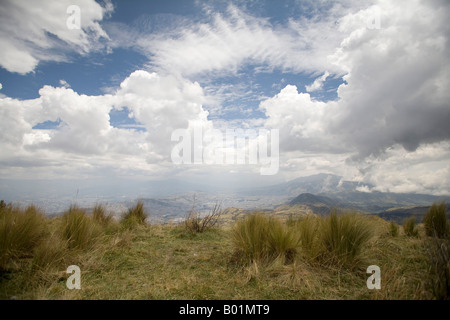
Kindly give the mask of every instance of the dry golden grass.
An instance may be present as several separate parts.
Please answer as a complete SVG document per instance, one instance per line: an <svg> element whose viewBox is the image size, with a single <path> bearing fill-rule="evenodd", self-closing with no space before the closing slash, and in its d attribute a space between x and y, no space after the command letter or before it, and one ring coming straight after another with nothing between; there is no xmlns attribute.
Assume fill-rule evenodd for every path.
<svg viewBox="0 0 450 320"><path fill-rule="evenodd" d="M432 279L427 276L432 265L424 240L425 232L423 227L419 226L419 237L408 237L403 234L394 237L389 234L389 223L379 218L371 217L365 221L371 228L373 236L361 246L356 259L357 263L327 263L318 253L325 249L320 245L310 253L306 252L309 244L320 243L323 232L310 231L320 229L324 220L313 218L287 222L258 217L264 230L276 225L267 235L252 231L255 239L273 238L266 243L270 259L249 259L244 263L236 257L236 229L239 224L209 229L201 233L191 233L182 225L159 225L137 224L130 229L122 227L122 222L113 220L103 225L90 216L82 216L85 222L96 226L98 231L93 242L87 246L73 246L61 230L62 226L67 225L66 217L39 220L44 226L39 242L27 254L11 256L13 261L0 274L0 299L37 299L271 299L278 300L301 299L425 299L444 298L433 293ZM67 267L74 264L81 268L81 290L70 290L66 288ZM370 265L378 265L381 270L381 290L369 290L366 285L367 277L366 268ZM295 255L287 257L285 253L291 248L293 243L297 245ZM350 231L355 226L350 222Z"/></svg>

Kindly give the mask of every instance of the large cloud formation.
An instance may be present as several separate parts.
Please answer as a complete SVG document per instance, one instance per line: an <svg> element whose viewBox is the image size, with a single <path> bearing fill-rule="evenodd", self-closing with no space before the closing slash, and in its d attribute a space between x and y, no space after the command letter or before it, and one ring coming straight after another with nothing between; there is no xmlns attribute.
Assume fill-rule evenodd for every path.
<svg viewBox="0 0 450 320"><path fill-rule="evenodd" d="M431 1L415 2L413 4L384 1L379 4L382 11L381 28L377 30L354 27L353 16L343 17L341 28L350 34L342 43L341 47L333 57L337 63L350 70L345 79L349 83L338 90L342 102L333 128L340 131L342 139L355 145L363 156L385 150L395 144L399 144L409 151L415 151L420 144L437 142L450 139L450 131L448 125L450 117L450 92L446 89L450 84L450 67L448 54L450 47L449 37L450 29L447 22L450 6L448 2Z"/></svg>
<svg viewBox="0 0 450 320"><path fill-rule="evenodd" d="M124 167L130 170L157 171L152 168L155 163L163 164L170 161L170 145L171 133L177 128L192 129L193 125L208 125L207 112L202 109L203 92L198 84L168 76L164 77L146 71L138 70L129 75L114 93L96 96L80 95L69 88L45 86L39 91L40 98L23 101L6 97L0 100L0 125L2 129L1 141L3 150L0 159L4 174L11 175L6 166L21 167L38 167L47 161L49 165L63 166L75 163L72 170L91 168L96 169L100 166ZM110 111L124 109L129 110L129 116L147 129L143 131L127 128L114 127L110 121ZM48 122L56 123L55 127L50 129L37 129L36 125ZM30 162L22 159L33 159L35 165Z"/></svg>
<svg viewBox="0 0 450 320"><path fill-rule="evenodd" d="M347 72L343 79L347 82L339 87L338 100L325 103L312 100L307 93L298 93L295 87L287 86L276 96L261 103L260 108L268 115L267 126L280 127L285 143L280 145L287 151L297 149L303 152L315 152L319 150L324 153L334 152L348 155L347 163L360 168L360 172L365 179L385 190L406 191L416 190L444 193L449 191L448 179L441 178L450 175L448 162L450 133L450 93L446 88L450 86L449 41L449 28L447 22L450 4L443 1L432 1L398 2L380 1L377 6L344 16L339 21L339 29L347 35L333 54L328 59ZM381 13L380 29L372 29L360 22L369 21L375 9ZM436 157L424 156L431 153ZM439 187L431 188L436 182Z"/></svg>
<svg viewBox="0 0 450 320"><path fill-rule="evenodd" d="M107 27L111 47L127 46L148 54L150 71L139 70L130 74L113 93L96 96L81 95L66 86L58 88L45 86L39 91L40 97L32 100L0 99L1 153L1 175L9 176L49 172L56 176L112 170L124 175L136 173L169 174L177 170L170 163L170 133L179 128L191 129L198 124L207 128L214 127L203 106L211 99L195 79L201 77L207 79L238 74L248 65L259 66L259 72L269 72L275 69L296 74L304 73L318 75L304 93L303 88L287 83L275 96L262 98L259 109L265 117L246 121L248 126L280 129L280 175L290 177L324 171L343 175L347 178L370 183L381 191L450 193L450 106L449 19L450 3L444 0L420 1L380 1L333 3L329 9L317 8L319 14L291 20L284 24L276 24L231 5L225 13L214 13L205 21L194 21L172 30L146 34L123 28L120 34L118 24ZM23 66L17 65L6 56L0 60L5 69L21 73L32 71L39 60L43 59L42 50L56 48L41 26L53 27L44 20L36 22L40 27L37 36L17 35L13 40L0 33L0 41L6 42L5 52L17 50L26 55ZM336 100L324 102L313 98L313 93L322 90L326 81L341 77L346 81L338 89ZM112 126L109 115L112 110L124 110L146 130ZM94 47L86 37L70 38L55 29L57 37L78 52L87 52ZM105 35L96 23L105 13L106 9L93 5L93 14L87 17L96 38ZM36 124L51 120L59 125L52 129L36 129ZM239 171L253 170L248 166L232 169ZM221 127L231 123L226 119L220 119ZM208 172L211 167L204 166L196 171ZM14 6L10 1L1 5Z"/></svg>

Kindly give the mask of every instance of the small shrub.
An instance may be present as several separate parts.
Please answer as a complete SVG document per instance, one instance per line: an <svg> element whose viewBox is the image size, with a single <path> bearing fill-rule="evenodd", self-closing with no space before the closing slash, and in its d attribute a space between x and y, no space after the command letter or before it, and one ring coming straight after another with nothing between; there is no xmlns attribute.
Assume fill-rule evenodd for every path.
<svg viewBox="0 0 450 320"><path fill-rule="evenodd" d="M44 214L38 208L33 205L28 206L25 210L10 204L7 205L3 203L0 209L0 269L7 269L8 264L13 260L25 257L31 257L34 247L38 245L43 238L46 232L46 226Z"/></svg>
<svg viewBox="0 0 450 320"><path fill-rule="evenodd" d="M95 221L86 214L85 210L79 208L75 205L71 205L68 211L63 215L62 220L63 225L62 230L63 238L68 241L68 247L71 249L83 249L91 247L99 237L101 233L99 226Z"/></svg>
<svg viewBox="0 0 450 320"><path fill-rule="evenodd" d="M415 224L416 220L416 218L415 217L412 217L405 219L403 223L403 229L406 236L413 237L418 237L418 231Z"/></svg>
<svg viewBox="0 0 450 320"><path fill-rule="evenodd" d="M219 219L222 212L217 202L209 213L202 218L199 213L194 209L195 203L193 208L189 211L185 220L185 226L188 231L192 233L201 233L208 229L213 228L217 223Z"/></svg>
<svg viewBox="0 0 450 320"><path fill-rule="evenodd" d="M321 241L325 251L327 258L330 257L332 263L337 263L341 265L352 266L356 265L358 261L364 245L371 239L372 235L371 229L363 217L356 214L352 214L348 213L339 215L334 211L332 211L329 216L324 219L320 229Z"/></svg>
<svg viewBox="0 0 450 320"><path fill-rule="evenodd" d="M136 204L136 205L128 209L128 211L124 214L122 218L122 222L126 229L127 228L132 228L138 225L142 225L146 224L147 214L144 209L144 204L142 200L139 200Z"/></svg>
<svg viewBox="0 0 450 320"><path fill-rule="evenodd" d="M391 221L389 225L389 234L393 237L397 237L399 233L399 227L395 222Z"/></svg>
<svg viewBox="0 0 450 320"><path fill-rule="evenodd" d="M424 222L425 230L427 236L434 236L440 238L445 238L449 233L449 228L446 216L446 211L447 211L445 202L438 203L440 204L435 203L431 206L424 218Z"/></svg>

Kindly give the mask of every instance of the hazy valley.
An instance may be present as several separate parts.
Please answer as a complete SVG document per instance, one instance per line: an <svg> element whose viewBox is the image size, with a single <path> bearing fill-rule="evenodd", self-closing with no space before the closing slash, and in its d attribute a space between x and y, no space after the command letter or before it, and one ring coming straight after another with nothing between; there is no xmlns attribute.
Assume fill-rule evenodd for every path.
<svg viewBox="0 0 450 320"><path fill-rule="evenodd" d="M434 201L448 201L450 197L407 193L364 192L359 190L363 187L372 187L355 182L345 181L339 176L327 174L319 174L311 176L299 178L283 183L257 188L242 188L234 190L221 190L201 185L171 181L143 182L133 185L125 183L120 187L107 187L102 196L98 195L98 185L93 185L76 183L57 185L50 181L41 181L40 194L33 190L28 190L17 184L7 191L5 187L1 189L4 200L26 205L32 203L42 208L51 216L61 214L73 203L85 208L91 208L96 204L102 204L112 213L118 217L139 199L143 201L152 222L163 223L181 221L195 204L196 211L206 214L217 202L229 213L244 212L254 210L272 211L277 214L286 215L300 213L315 213L326 216L332 208L348 209L370 214L376 214L385 219L401 223L404 218L414 215L420 221L422 216ZM19 190L23 190L22 196L12 198Z"/></svg>

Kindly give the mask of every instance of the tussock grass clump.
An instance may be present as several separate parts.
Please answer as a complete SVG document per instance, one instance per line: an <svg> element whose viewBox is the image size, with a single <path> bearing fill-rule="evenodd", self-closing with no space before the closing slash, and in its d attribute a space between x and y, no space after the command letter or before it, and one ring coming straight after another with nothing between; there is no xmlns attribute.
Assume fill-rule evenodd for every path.
<svg viewBox="0 0 450 320"><path fill-rule="evenodd" d="M39 245L35 247L33 254L32 265L33 269L42 270L44 271L49 269L52 267L56 267L63 263L68 253L67 248L68 242L53 234L42 241Z"/></svg>
<svg viewBox="0 0 450 320"><path fill-rule="evenodd" d="M255 262L260 263L267 263L272 261L278 257L282 257L287 263L292 261L296 253L296 249L298 241L293 232L278 219L274 218L270 218L263 214L259 213L254 213L239 221L237 221L232 231L232 239L235 249L235 254L246 264L250 264Z"/></svg>
<svg viewBox="0 0 450 320"><path fill-rule="evenodd" d="M295 233L298 238L298 242L301 248L302 253L308 260L313 261L321 254L321 247L319 241L319 236L321 224L322 221L320 217L315 215L307 215L296 220L291 223L291 227L293 228Z"/></svg>
<svg viewBox="0 0 450 320"><path fill-rule="evenodd" d="M270 221L266 216L260 213L255 213L250 215L242 220L237 221L232 230L232 240L236 250L236 254L240 256L242 260L250 263L254 261L261 261L267 258L267 239L270 226Z"/></svg>
<svg viewBox="0 0 450 320"><path fill-rule="evenodd" d="M92 213L92 217L95 221L104 226L106 226L111 222L113 218L111 214L107 214L106 212L106 208L102 205L100 204L96 204L93 209Z"/></svg>
<svg viewBox="0 0 450 320"><path fill-rule="evenodd" d="M449 226L446 215L447 210L445 201L440 203L434 203L430 208L424 218L424 222L425 230L427 236L432 236L440 238L444 238L449 235Z"/></svg>
<svg viewBox="0 0 450 320"><path fill-rule="evenodd" d="M296 220L289 220L287 224L276 218L271 218L259 213L253 214L237 222L232 231L232 238L235 249L235 254L248 264L255 262L271 262L277 258L282 257L286 263L291 263L301 250L302 256L311 262L317 262L324 265L335 265L352 267L357 265L360 260L360 256L364 246L372 238L372 232L369 223L362 216L355 214L344 214L338 215L333 211L328 217L309 216L300 218Z"/></svg>
<svg viewBox="0 0 450 320"><path fill-rule="evenodd" d="M395 222L391 221L389 225L389 235L393 237L397 237L399 233L399 227Z"/></svg>
<svg viewBox="0 0 450 320"><path fill-rule="evenodd" d="M403 229L406 236L413 237L418 237L419 235L415 222L416 222L416 218L415 217L412 217L405 219L403 223Z"/></svg>
<svg viewBox="0 0 450 320"><path fill-rule="evenodd" d="M364 246L372 237L372 232L370 226L364 218L358 214L348 213L338 215L335 211L332 211L329 216L324 219L320 228L320 240L326 253L323 257L327 261L341 265L352 266L356 265L359 261L360 256Z"/></svg>
<svg viewBox="0 0 450 320"><path fill-rule="evenodd" d="M122 223L125 227L126 228L132 228L138 225L144 225L146 224L147 214L144 209L144 204L142 200L139 200L133 207L129 208L127 212L122 216Z"/></svg>
<svg viewBox="0 0 450 320"><path fill-rule="evenodd" d="M434 299L443 300L450 300L450 238L440 239L436 237L426 239L425 246L428 253L430 261L430 273L428 281L428 288Z"/></svg>
<svg viewBox="0 0 450 320"><path fill-rule="evenodd" d="M75 205L71 205L68 211L62 216L62 237L68 241L68 247L71 249L86 249L91 247L102 233L100 227L93 218L89 217L84 210Z"/></svg>
<svg viewBox="0 0 450 320"><path fill-rule="evenodd" d="M17 206L10 204L7 205L3 203L0 209L0 269L7 269L9 264L12 260L24 257L30 257L34 248L43 238L46 232L46 224L44 215L36 206L31 205L23 209Z"/></svg>
<svg viewBox="0 0 450 320"><path fill-rule="evenodd" d="M220 206L217 202L207 215L201 217L199 212L195 211L195 202L194 205L190 211L189 211L185 220L185 226L188 231L192 233L201 233L205 231L214 227L217 223L222 213Z"/></svg>
<svg viewBox="0 0 450 320"><path fill-rule="evenodd" d="M268 247L269 257L273 259L278 258L284 259L285 263L292 263L296 254L299 240L293 229L288 227L279 220L280 219L272 218L268 220L270 224L269 229L269 233L267 239L267 243Z"/></svg>

